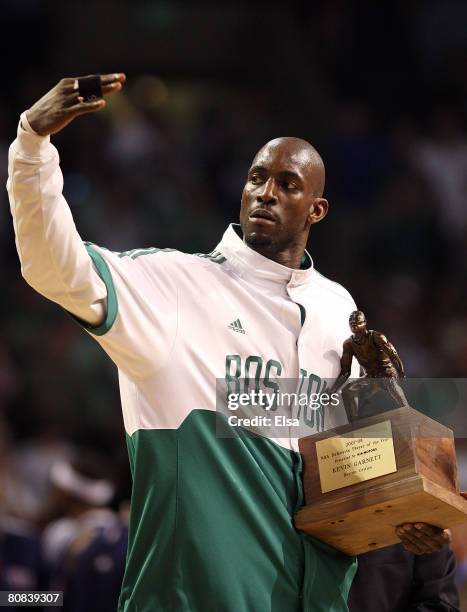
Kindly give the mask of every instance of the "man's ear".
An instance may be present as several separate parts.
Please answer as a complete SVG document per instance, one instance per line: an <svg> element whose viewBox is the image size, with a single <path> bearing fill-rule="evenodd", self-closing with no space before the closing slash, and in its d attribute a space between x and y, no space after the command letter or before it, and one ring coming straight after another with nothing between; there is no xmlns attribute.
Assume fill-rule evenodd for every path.
<svg viewBox="0 0 467 612"><path fill-rule="evenodd" d="M329 204L327 200L323 198L314 198L314 199L311 205L308 217L310 224L314 224L320 221L328 214Z"/></svg>

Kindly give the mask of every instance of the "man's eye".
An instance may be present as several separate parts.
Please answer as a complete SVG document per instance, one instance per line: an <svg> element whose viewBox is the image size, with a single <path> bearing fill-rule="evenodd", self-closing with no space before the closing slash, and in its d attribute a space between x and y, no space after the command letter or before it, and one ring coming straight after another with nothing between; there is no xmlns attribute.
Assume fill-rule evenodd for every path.
<svg viewBox="0 0 467 612"><path fill-rule="evenodd" d="M250 182L252 182L254 184L259 184L261 180L261 177L258 175L252 175L250 178Z"/></svg>
<svg viewBox="0 0 467 612"><path fill-rule="evenodd" d="M282 187L287 190L293 190L297 188L296 184L294 182L288 181L283 181L282 183Z"/></svg>

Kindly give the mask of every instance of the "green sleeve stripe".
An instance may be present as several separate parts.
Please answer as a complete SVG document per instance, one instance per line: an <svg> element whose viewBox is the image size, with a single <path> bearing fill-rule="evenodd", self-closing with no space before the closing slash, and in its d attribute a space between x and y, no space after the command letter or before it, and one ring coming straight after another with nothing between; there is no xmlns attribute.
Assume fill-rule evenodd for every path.
<svg viewBox="0 0 467 612"><path fill-rule="evenodd" d="M111 328L116 318L118 310L118 304L117 297L111 273L107 263L100 253L94 249L92 245L85 243L85 247L89 254L100 277L106 286L107 292L107 308L106 317L102 324L98 326L93 326L87 323L70 313L71 317L87 330L94 335L101 336L108 332Z"/></svg>

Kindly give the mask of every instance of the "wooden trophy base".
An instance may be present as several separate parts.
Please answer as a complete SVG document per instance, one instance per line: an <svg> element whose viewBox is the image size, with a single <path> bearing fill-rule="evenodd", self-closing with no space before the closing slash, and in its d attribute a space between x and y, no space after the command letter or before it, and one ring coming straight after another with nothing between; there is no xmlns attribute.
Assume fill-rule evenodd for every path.
<svg viewBox="0 0 467 612"><path fill-rule="evenodd" d="M295 527L349 555L360 554L399 542L394 529L404 523L423 522L445 528L467 521L467 501L459 493L453 435L451 430L411 408L403 407L301 439L299 445L304 467L303 476L305 503L295 517ZM371 437L371 426L383 426L391 432L392 438L379 445L380 439ZM375 474L381 471L383 475L371 476L372 469ZM346 478L354 481L351 485L345 482Z"/></svg>

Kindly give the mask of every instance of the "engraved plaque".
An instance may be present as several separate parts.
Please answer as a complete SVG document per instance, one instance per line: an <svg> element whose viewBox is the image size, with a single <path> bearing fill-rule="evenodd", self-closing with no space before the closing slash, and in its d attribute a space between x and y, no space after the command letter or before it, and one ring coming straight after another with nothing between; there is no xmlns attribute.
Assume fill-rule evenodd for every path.
<svg viewBox="0 0 467 612"><path fill-rule="evenodd" d="M391 473L397 470L390 419L386 421L348 432L346 436L337 436L321 440L316 443L316 449L322 494L334 490Z"/></svg>

